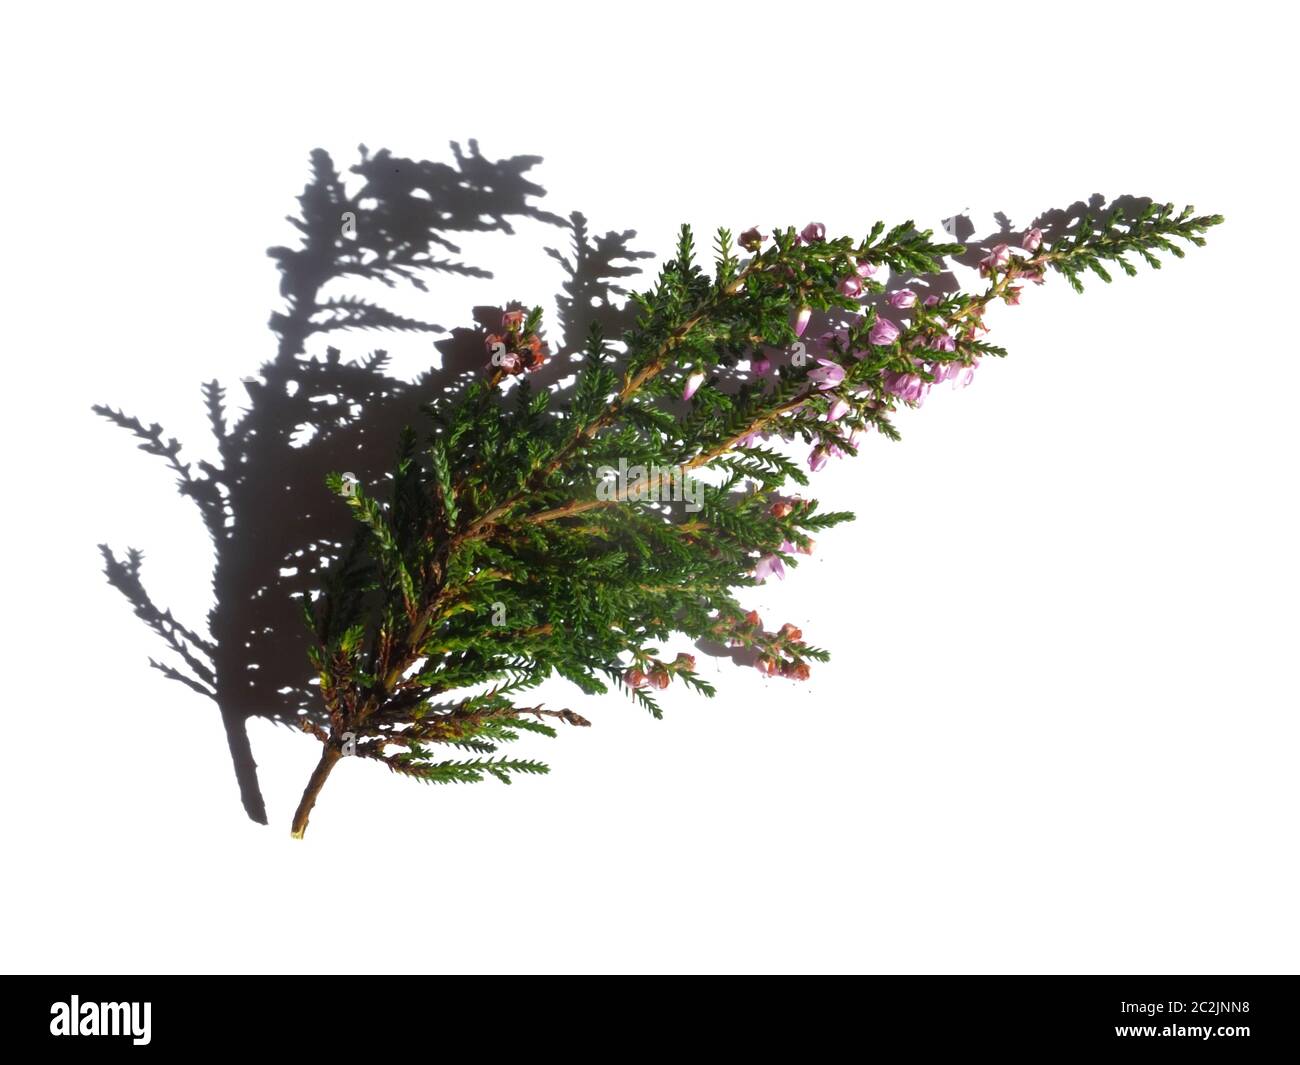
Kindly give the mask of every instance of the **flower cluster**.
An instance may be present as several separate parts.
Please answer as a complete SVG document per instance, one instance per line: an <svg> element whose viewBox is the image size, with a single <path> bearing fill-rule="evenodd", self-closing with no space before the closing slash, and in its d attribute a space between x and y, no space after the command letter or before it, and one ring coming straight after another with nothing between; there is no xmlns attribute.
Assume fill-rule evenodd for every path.
<svg viewBox="0 0 1300 1065"><path fill-rule="evenodd" d="M1033 227L1022 237L1021 248L1030 254L1030 258L1024 259L1012 254L1013 250L1007 243L999 243L979 263L980 276L996 280L999 273L1004 275L1000 283L995 285L994 291L1007 305L1018 305L1024 286L1009 283L1014 279L1023 278L1039 285L1045 283L1044 265L1032 258L1042 245L1042 231Z"/></svg>
<svg viewBox="0 0 1300 1065"><path fill-rule="evenodd" d="M745 619L752 625L755 642L762 646L762 651L755 663L755 668L765 675L779 676L796 680L807 680L811 673L809 664L799 656L799 651L803 649L801 629L789 623L784 624L776 633L765 632L757 612L750 612Z"/></svg>
<svg viewBox="0 0 1300 1065"><path fill-rule="evenodd" d="M783 540L777 550L760 556L752 572L753 577L760 582L764 582L770 576L776 576L778 580L783 580L786 572L782 556L797 554L811 555L816 542L810 537L806 537L803 542L797 544L788 539ZM808 507L806 501L797 496L786 497L778 495L768 508L768 513L779 521L783 521L793 516L797 516Z"/></svg>
<svg viewBox="0 0 1300 1065"><path fill-rule="evenodd" d="M632 689L651 687L658 689L664 689L668 687L674 675L693 674L695 670L696 660L694 656L684 652L678 654L674 661L666 663L652 658L641 660L624 673L624 682Z"/></svg>
<svg viewBox="0 0 1300 1065"><path fill-rule="evenodd" d="M991 250L990 254L979 262L979 272L982 277L989 277L1007 269L1013 260L1012 250L1007 243L999 243ZM1032 255L1038 251L1042 245L1043 235L1041 229L1033 228L1026 232L1021 242L1021 248ZM1035 278L1040 284L1042 280L1042 270L1035 270Z"/></svg>
<svg viewBox="0 0 1300 1065"><path fill-rule="evenodd" d="M984 332L983 315L987 302L997 298L1010 305L1019 304L1022 287L1011 282L1022 279L1042 284L1046 258L1037 255L1043 244L1043 232L1035 227L1024 234L1019 250L1000 243L979 263L979 275L993 280L990 288L982 297L944 300L938 293L923 296L910 286L888 291L872 278L879 266L861 254L843 259L835 286L838 294L856 303L874 292L881 296L878 311L857 306L864 317L860 331L851 339L852 329L823 334L806 375L812 394L824 396L814 408L825 415L806 462L814 473L831 459L856 450L880 403L890 409L893 399L918 407L935 384L950 380L955 388L970 385L982 354L992 349L976 341ZM898 356L870 382L855 374L845 355L861 360L884 349L891 350ZM814 313L808 303L796 302L790 327L796 337L802 337ZM825 226L813 221L797 233L795 244L809 246L825 241ZM779 555L763 556L754 574L761 580L770 575L784 576ZM766 237L755 227L741 234L740 245L757 255ZM760 377L772 374L772 361L760 353L751 360L751 370ZM692 395L704 379L697 372L687 384L687 393ZM884 315L894 311L911 312L901 323ZM850 415L848 426L834 425ZM756 438L751 436L741 443L752 446Z"/></svg>
<svg viewBox="0 0 1300 1065"><path fill-rule="evenodd" d="M811 671L808 659L824 659L825 653L804 643L802 630L791 623L785 623L776 633L765 630L760 616L755 609L746 613L717 618L712 630L712 636L734 650L743 649L750 653L754 667L764 674L798 680L808 680Z"/></svg>
<svg viewBox="0 0 1300 1065"><path fill-rule="evenodd" d="M537 369L544 364L548 353L547 346L537 333L533 320L522 310L511 310L503 314L500 334L489 334L484 342L490 357L491 367L507 375L513 376Z"/></svg>

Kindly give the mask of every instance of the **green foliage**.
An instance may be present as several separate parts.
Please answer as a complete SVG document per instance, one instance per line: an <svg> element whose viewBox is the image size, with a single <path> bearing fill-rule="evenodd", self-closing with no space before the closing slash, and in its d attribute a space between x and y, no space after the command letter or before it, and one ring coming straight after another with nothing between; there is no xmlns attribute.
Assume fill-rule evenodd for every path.
<svg viewBox="0 0 1300 1065"><path fill-rule="evenodd" d="M1135 218L1128 219L1118 207L1097 220L1086 214L1072 229L1051 245L1046 259L1078 293L1084 291L1080 275L1085 269L1108 283L1113 279L1102 263L1113 262L1128 276L1136 276L1137 269L1126 255L1136 255L1154 269L1161 269L1162 263L1155 253L1161 250L1181 259L1186 252L1174 242L1180 239L1196 246L1204 246L1204 231L1224 221L1221 215L1194 216L1194 208L1188 206L1175 215L1172 204L1152 204L1147 205Z"/></svg>
<svg viewBox="0 0 1300 1065"><path fill-rule="evenodd" d="M489 775L509 785L512 773L535 774L544 774L550 771L543 763L531 760L482 758L460 761L449 760L437 762L430 760L423 748L417 748L410 753L403 755L392 767L394 771L413 777L424 782L437 784L479 782Z"/></svg>

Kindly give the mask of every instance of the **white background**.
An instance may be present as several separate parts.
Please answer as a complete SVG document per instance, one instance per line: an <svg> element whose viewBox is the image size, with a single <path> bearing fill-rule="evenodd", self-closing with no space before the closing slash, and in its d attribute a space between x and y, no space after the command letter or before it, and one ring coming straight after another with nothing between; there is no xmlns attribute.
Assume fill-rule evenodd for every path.
<svg viewBox="0 0 1300 1065"><path fill-rule="evenodd" d="M660 3L649 5L368 5L28 6L7 16L4 120L7 523L2 965L14 971L498 971L1273 972L1297 969L1297 561L1294 285L1294 17L1281 5L887 5ZM615 695L597 701L546 689L596 722L527 749L553 764L551 777L437 790L397 779L370 763L344 763L328 783L304 842L290 841L287 822L318 752L311 739L256 722L251 735L273 824L257 827L240 810L220 722L211 706L146 666L159 649L100 573L96 542L144 549L146 584L185 620L208 609L209 543L163 466L88 411L93 401L121 404L208 455L198 382L216 374L232 387L273 354L277 275L264 249L281 241L313 146L349 165L357 142L434 160L473 136L490 157L537 153L550 211L584 210L597 230L637 228L640 246L664 254L678 226L824 224L858 234L874 221L1005 210L1015 223L1095 193L1148 195L1228 216L1204 251L1076 298L1059 278L989 320L1011 357L902 418L903 444L879 442L817 476L818 496L861 517L822 538L810 565L753 600L771 626L791 620L835 656L802 686L707 662L723 692L712 702L675 694L658 724ZM484 251L496 281L433 286L427 317L465 325L474 302L551 301L561 276L541 250L564 235L533 223Z"/></svg>

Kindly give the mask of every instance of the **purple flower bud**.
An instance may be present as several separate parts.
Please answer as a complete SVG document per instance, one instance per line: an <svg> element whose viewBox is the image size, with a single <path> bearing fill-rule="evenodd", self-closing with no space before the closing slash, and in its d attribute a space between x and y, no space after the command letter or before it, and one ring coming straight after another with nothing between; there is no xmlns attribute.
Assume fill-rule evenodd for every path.
<svg viewBox="0 0 1300 1065"><path fill-rule="evenodd" d="M800 237L803 242L809 244L824 240L825 234L825 225L815 222L809 222L800 233Z"/></svg>
<svg viewBox="0 0 1300 1065"><path fill-rule="evenodd" d="M923 380L918 374L912 373L906 374L888 373L883 376L886 389L904 401L913 404L919 405L928 391L929 383Z"/></svg>
<svg viewBox="0 0 1300 1065"><path fill-rule="evenodd" d="M761 356L751 360L750 365L751 371L755 374L764 376L770 374L772 370L772 361L765 356Z"/></svg>
<svg viewBox="0 0 1300 1065"><path fill-rule="evenodd" d="M876 265L865 259L859 259L857 262L856 271L859 277L867 278L873 275L877 269Z"/></svg>
<svg viewBox="0 0 1300 1065"><path fill-rule="evenodd" d="M924 301L924 306L928 308L932 308L936 306L941 302L939 296L933 294L926 297Z"/></svg>
<svg viewBox="0 0 1300 1065"><path fill-rule="evenodd" d="M863 284L859 277L855 275L851 275L840 281L839 290L843 295L850 297L855 297L860 296L863 290Z"/></svg>
<svg viewBox="0 0 1300 1065"><path fill-rule="evenodd" d="M1032 253L1038 250L1042 243L1043 235L1041 229L1037 228L1031 228L1024 236L1022 242L1022 247L1026 250Z"/></svg>
<svg viewBox="0 0 1300 1065"><path fill-rule="evenodd" d="M889 319L878 318L872 327L868 337L870 344L878 346L887 346L893 344L900 335L899 327Z"/></svg>
<svg viewBox="0 0 1300 1065"><path fill-rule="evenodd" d="M785 567L779 556L774 554L761 557L755 567L752 575L759 581L765 581L768 576L775 575L778 579L783 580L785 573Z"/></svg>
<svg viewBox="0 0 1300 1065"><path fill-rule="evenodd" d="M740 246L752 252L756 252L762 244L764 237L757 227L752 227L739 235L738 242Z"/></svg>
<svg viewBox="0 0 1300 1065"><path fill-rule="evenodd" d="M689 401L696 392L703 381L705 375L701 372L694 372L686 380L682 395L683 401Z"/></svg>
<svg viewBox="0 0 1300 1065"><path fill-rule="evenodd" d="M811 317L812 311L810 307L805 306L800 309L796 317L793 327L796 336L801 336L806 328Z"/></svg>
<svg viewBox="0 0 1300 1065"><path fill-rule="evenodd" d="M849 404L842 398L837 398L830 407L827 414L827 422L835 422L849 412L850 408Z"/></svg>
<svg viewBox="0 0 1300 1065"><path fill-rule="evenodd" d="M809 379L817 383L820 390L827 390L835 388L843 379L845 375L845 370L841 365L832 360L818 357L817 362L821 365L817 368L809 371L807 375Z"/></svg>
<svg viewBox="0 0 1300 1065"><path fill-rule="evenodd" d="M987 276L994 271L1003 269L1010 263L1010 253L1009 246L1004 243L995 246L987 257L981 260L979 264L979 271L982 276Z"/></svg>
<svg viewBox="0 0 1300 1065"><path fill-rule="evenodd" d="M907 289L901 289L889 295L888 301L891 306L898 309L907 309L913 307L917 300L917 295L913 290Z"/></svg>
<svg viewBox="0 0 1300 1065"><path fill-rule="evenodd" d="M823 468L828 460L827 452L821 446L817 446L811 452L808 459L808 464L811 471L816 472Z"/></svg>

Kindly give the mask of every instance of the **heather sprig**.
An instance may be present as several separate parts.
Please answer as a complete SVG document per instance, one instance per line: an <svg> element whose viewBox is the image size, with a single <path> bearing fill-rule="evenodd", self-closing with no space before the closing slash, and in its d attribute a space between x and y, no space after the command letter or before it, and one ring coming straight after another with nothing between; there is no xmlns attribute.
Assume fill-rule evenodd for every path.
<svg viewBox="0 0 1300 1065"><path fill-rule="evenodd" d="M293 821L300 837L326 777L345 754L382 761L393 771L433 783L546 772L543 763L500 757L497 750L526 732L554 735L547 720L586 725L573 711L516 706L519 696L551 676L564 677L589 694L619 688L656 717L661 712L654 693L678 682L712 696L691 655L660 650L675 637L745 653L762 672L802 681L826 654L789 623L772 632L739 599L745 590L797 566L820 532L852 518L789 492L834 457L856 453L867 433L898 437L891 418L901 404L916 406L937 381L967 382L982 358L1006 353L984 339L989 305L1020 303L1024 283L1039 284L1054 270L1078 289L1085 270L1110 281L1104 262L1133 273L1132 256L1158 267L1157 252L1182 253L1175 240L1198 245L1219 218L1153 205L1135 217L1086 218L1048 243L1037 228L1025 233L1018 248L998 243L978 267L986 286L973 293L942 294L928 285L965 246L934 241L910 222L888 229L880 222L862 239L826 238L824 226L717 234L711 269L700 267L689 227L650 289L632 296L636 322L614 343L593 327L573 389L556 393L532 387L530 376L547 358L540 309L507 311L498 332L487 336L483 375L459 395L429 403L427 428L404 432L390 479L370 486L335 473L327 483L357 518L357 538L306 611L327 724L306 727L325 747ZM814 339L805 336L815 317L833 325ZM455 747L473 757L442 758L436 747ZM797 442L808 448L803 464L790 453ZM908 285L885 287L883 273Z"/></svg>

